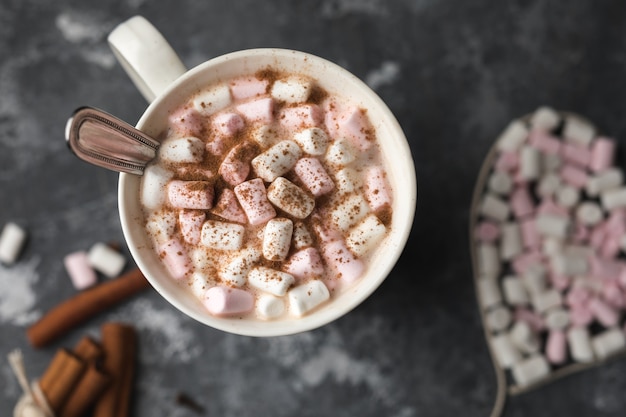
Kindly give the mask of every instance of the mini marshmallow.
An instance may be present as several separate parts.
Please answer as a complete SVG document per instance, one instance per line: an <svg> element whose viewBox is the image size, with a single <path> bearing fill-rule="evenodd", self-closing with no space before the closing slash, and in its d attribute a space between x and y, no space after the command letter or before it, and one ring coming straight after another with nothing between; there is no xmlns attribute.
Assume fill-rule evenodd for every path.
<svg viewBox="0 0 626 417"><path fill-rule="evenodd" d="M7 222L4 226L0 235L0 261L9 265L15 263L19 256L27 237L26 231L15 223L11 222Z"/></svg>
<svg viewBox="0 0 626 417"><path fill-rule="evenodd" d="M569 325L570 321L570 317L567 310L560 308L556 308L549 311L546 316L546 324L549 329L556 330L563 330Z"/></svg>
<svg viewBox="0 0 626 417"><path fill-rule="evenodd" d="M355 160L357 156L357 153L348 140L341 138L331 143L328 147L325 158L327 162L336 165L345 165L349 164Z"/></svg>
<svg viewBox="0 0 626 417"><path fill-rule="evenodd" d="M492 336L490 340L493 353L497 362L504 368L507 369L511 368L515 363L519 362L522 358L521 354L517 348L512 343L508 334L506 332L498 335Z"/></svg>
<svg viewBox="0 0 626 417"><path fill-rule="evenodd" d="M502 288L506 302L511 305L524 305L529 303L529 297L523 282L521 279L515 276L506 276L502 281Z"/></svg>
<svg viewBox="0 0 626 417"><path fill-rule="evenodd" d="M356 107L350 107L342 116L339 122L339 133L343 135L346 139L350 140L352 145L358 150L363 152L368 150L374 141L371 136L375 133L373 128L370 124L368 118L363 109Z"/></svg>
<svg viewBox="0 0 626 417"><path fill-rule="evenodd" d="M532 298L532 304L536 311L540 313L544 313L550 309L553 308L562 306L562 296L560 292L555 289L551 289L538 294L534 294Z"/></svg>
<svg viewBox="0 0 626 417"><path fill-rule="evenodd" d="M88 256L85 251L79 251L66 255L64 258L64 265L75 289L80 290L93 286L97 283L97 277L96 273L89 263Z"/></svg>
<svg viewBox="0 0 626 417"><path fill-rule="evenodd" d="M556 193L556 200L559 205L563 207L568 209L573 207L577 205L580 199L580 193L578 189L574 187L565 185L559 188Z"/></svg>
<svg viewBox="0 0 626 417"><path fill-rule="evenodd" d="M532 147L537 149L545 154L558 154L561 149L561 141L557 138L546 132L541 130L533 129L530 133L529 138L529 142Z"/></svg>
<svg viewBox="0 0 626 417"><path fill-rule="evenodd" d="M150 210L157 210L165 203L167 195L163 190L174 174L170 171L158 165L148 165L144 171L140 193L141 193L141 200L144 206L145 207Z"/></svg>
<svg viewBox="0 0 626 417"><path fill-rule="evenodd" d="M550 131L556 128L559 124L561 120L559 114L555 110L551 108L546 106L542 106L535 110L530 119L530 123L533 129L537 129L545 131Z"/></svg>
<svg viewBox="0 0 626 417"><path fill-rule="evenodd" d="M605 302L598 298L594 298L588 303L589 310L593 315L599 323L606 327L616 326L619 322L620 317L620 313L614 308Z"/></svg>
<svg viewBox="0 0 626 417"><path fill-rule="evenodd" d="M502 300L502 296L495 279L486 277L482 277L477 280L477 291L481 305L483 309L487 309L495 305L498 305Z"/></svg>
<svg viewBox="0 0 626 417"><path fill-rule="evenodd" d="M200 240L201 229L207 215L203 211L195 210L181 210L179 213L179 223L182 236L187 243L194 244L198 244Z"/></svg>
<svg viewBox="0 0 626 417"><path fill-rule="evenodd" d="M248 274L256 262L260 260L262 252L254 248L247 248L242 251L226 264L224 268L218 273L221 279L230 285L240 287L244 285Z"/></svg>
<svg viewBox="0 0 626 417"><path fill-rule="evenodd" d="M321 126L324 118L322 109L317 105L308 103L296 106L283 108L278 115L278 120L283 127L293 131L300 130L305 128Z"/></svg>
<svg viewBox="0 0 626 417"><path fill-rule="evenodd" d="M202 245L219 250L238 250L242 248L245 229L242 225L218 221L208 220L202 225L201 236L201 241Z"/></svg>
<svg viewBox="0 0 626 417"><path fill-rule="evenodd" d="M510 260L522 252L522 242L520 228L517 223L504 223L502 226L502 233L500 249L500 255L503 260Z"/></svg>
<svg viewBox="0 0 626 417"><path fill-rule="evenodd" d="M233 99L237 101L246 99L266 94L269 85L269 81L264 79L260 79L254 76L242 76L244 77L239 77L231 81L229 87Z"/></svg>
<svg viewBox="0 0 626 417"><path fill-rule="evenodd" d="M269 125L264 124L256 127L252 130L250 134L250 138L255 142L263 149L269 148L274 145L280 141L278 131L277 129Z"/></svg>
<svg viewBox="0 0 626 417"><path fill-rule="evenodd" d="M577 188L581 188L585 187L588 181L588 177L586 171L575 166L571 164L567 164L562 167L560 171L560 175L563 181Z"/></svg>
<svg viewBox="0 0 626 417"><path fill-rule="evenodd" d="M275 270L267 267L258 266L251 269L247 278L249 285L253 286L253 287L277 296L281 296L285 295L290 287L295 283L295 279L292 275L285 272Z"/></svg>
<svg viewBox="0 0 626 417"><path fill-rule="evenodd" d="M485 319L487 327L493 332L499 332L507 328L511 322L512 318L511 312L508 307L500 306L486 312Z"/></svg>
<svg viewBox="0 0 626 417"><path fill-rule="evenodd" d="M348 231L351 227L355 225L370 213L370 207L363 197L359 194L351 194L342 199L340 203L332 211L330 217L332 224L340 230L344 232Z"/></svg>
<svg viewBox="0 0 626 417"><path fill-rule="evenodd" d="M207 290L204 296L203 304L210 313L217 316L228 316L245 314L253 310L254 304L254 297L250 292L240 289L221 286L216 286Z"/></svg>
<svg viewBox="0 0 626 417"><path fill-rule="evenodd" d="M561 239L553 237L544 237L542 244L542 251L546 256L551 257L561 253L563 248L563 242Z"/></svg>
<svg viewBox="0 0 626 417"><path fill-rule="evenodd" d="M586 258L573 253L568 254L566 253L562 253L551 257L551 266L554 271L559 274L569 276L577 276L582 275L588 272L589 266Z"/></svg>
<svg viewBox="0 0 626 417"><path fill-rule="evenodd" d="M626 207L626 187L617 188L602 192L600 197L601 203L604 209L608 211L614 210L614 209Z"/></svg>
<svg viewBox="0 0 626 417"><path fill-rule="evenodd" d="M621 170L617 168L610 168L589 178L586 186L586 190L589 195L593 197L597 196L604 192L615 189L623 184L623 174Z"/></svg>
<svg viewBox="0 0 626 417"><path fill-rule="evenodd" d="M272 218L276 216L276 211L268 200L264 184L261 179L257 178L242 183L236 186L234 190L236 196L247 217L250 224L255 225L263 224Z"/></svg>
<svg viewBox="0 0 626 417"><path fill-rule="evenodd" d="M539 233L544 236L555 237L563 240L567 235L571 226L569 218L553 215L541 214L536 217L536 226Z"/></svg>
<svg viewBox="0 0 626 417"><path fill-rule="evenodd" d="M550 374L550 367L544 355L536 354L513 365L511 371L514 379L519 386L527 386L539 381L546 377Z"/></svg>
<svg viewBox="0 0 626 417"><path fill-rule="evenodd" d="M546 288L546 278L547 272L544 264L540 263L531 263L524 272L522 281L528 291L531 295L535 295L543 292Z"/></svg>
<svg viewBox="0 0 626 417"><path fill-rule="evenodd" d="M542 239L536 228L536 222L534 218L528 218L520 221L520 227L522 238L524 248L535 250L540 248L542 243Z"/></svg>
<svg viewBox="0 0 626 417"><path fill-rule="evenodd" d="M267 189L267 199L275 206L289 214L299 219L303 219L309 216L315 207L315 200L298 186L283 177L277 177Z"/></svg>
<svg viewBox="0 0 626 417"><path fill-rule="evenodd" d="M576 217L578 221L585 225L592 226L598 224L603 218L603 214L602 210L598 204L591 201L587 201L582 203L577 207L576 212Z"/></svg>
<svg viewBox="0 0 626 417"><path fill-rule="evenodd" d="M297 222L294 226L293 235L292 233L293 244L294 248L298 250L308 247L312 246L314 242L312 237L305 224L301 222Z"/></svg>
<svg viewBox="0 0 626 417"><path fill-rule="evenodd" d="M194 97L192 101L194 109L199 113L205 116L209 116L225 108L231 104L231 95L228 85L218 85L216 87L206 90Z"/></svg>
<svg viewBox="0 0 626 417"><path fill-rule="evenodd" d="M479 241L486 243L493 243L500 238L501 233L500 226L490 221L482 221L475 227L474 232L474 238Z"/></svg>
<svg viewBox="0 0 626 417"><path fill-rule="evenodd" d="M549 197L553 195L560 189L561 185L561 181L560 176L554 173L549 173L541 177L535 191L542 197Z"/></svg>
<svg viewBox="0 0 626 417"><path fill-rule="evenodd" d="M541 171L541 159L539 150L533 147L529 146L523 146L520 152L520 171L519 171L521 178L528 180L534 180L540 177Z"/></svg>
<svg viewBox="0 0 626 417"><path fill-rule="evenodd" d="M533 331L528 323L524 321L516 321L509 333L509 336L514 346L524 353L535 353L539 351L540 344L537 335Z"/></svg>
<svg viewBox="0 0 626 417"><path fill-rule="evenodd" d="M103 243L95 243L90 249L88 253L88 259L91 266L98 271L110 278L114 278L120 274L126 263L126 258L119 252L113 249L109 246Z"/></svg>
<svg viewBox="0 0 626 417"><path fill-rule="evenodd" d="M284 299L268 294L261 294L257 297L256 304L256 311L257 317L268 320L277 318L283 315L286 309Z"/></svg>
<svg viewBox="0 0 626 417"><path fill-rule="evenodd" d="M159 244L169 240L173 237L175 228L177 224L177 219L174 213L167 211L169 212L155 212L150 214L147 219L146 226L146 230L155 243Z"/></svg>
<svg viewBox="0 0 626 417"><path fill-rule="evenodd" d="M191 260L190 260L186 250L179 240L174 238L158 246L158 252L161 259L171 276L176 280L180 280L187 276L191 269Z"/></svg>
<svg viewBox="0 0 626 417"><path fill-rule="evenodd" d="M273 218L266 223L264 230L262 248L263 255L267 260L276 261L280 261L285 260L289 251L290 247L293 230L293 224L291 220L286 218Z"/></svg>
<svg viewBox="0 0 626 417"><path fill-rule="evenodd" d="M577 362L586 363L594 361L594 352L591 344L591 340L588 329L585 327L571 327L567 333L567 338L570 352L573 360Z"/></svg>
<svg viewBox="0 0 626 417"><path fill-rule="evenodd" d="M500 171L496 171L490 175L487 185L489 190L498 195L508 195L512 189L513 181L510 175L505 172Z"/></svg>
<svg viewBox="0 0 626 417"><path fill-rule="evenodd" d="M545 330L545 321L542 315L538 314L538 313L526 308L517 307L514 312L514 320L526 323L530 328L534 332L537 334Z"/></svg>
<svg viewBox="0 0 626 417"><path fill-rule="evenodd" d="M171 206L176 208L206 210L210 209L213 205L214 191L213 184L208 181L189 181L173 180L168 183L167 190L168 199Z"/></svg>
<svg viewBox="0 0 626 417"><path fill-rule="evenodd" d="M510 198L510 202L511 208L514 214L518 218L523 218L532 215L534 211L534 205L528 189L528 188L524 186L520 186L515 189L512 193Z"/></svg>
<svg viewBox="0 0 626 417"><path fill-rule="evenodd" d="M227 188L225 188L219 198L216 205L211 209L211 213L224 219L229 221L243 224L247 223L247 219L246 215L239 204L237 197L233 191Z"/></svg>
<svg viewBox="0 0 626 417"><path fill-rule="evenodd" d="M245 142L239 144L232 148L222 162L219 168L219 173L226 182L232 186L235 186L245 181L249 174L250 170L250 162L255 155L254 151L254 147L251 143Z"/></svg>
<svg viewBox="0 0 626 417"><path fill-rule="evenodd" d="M285 271L294 276L295 278L300 279L312 278L323 274L324 270L320 255L316 249L311 247L308 247L297 252L292 255L284 266Z"/></svg>
<svg viewBox="0 0 626 417"><path fill-rule="evenodd" d="M565 332L561 330L551 330L548 334L545 350L546 356L548 360L551 364L559 365L565 363L567 356L567 344Z"/></svg>
<svg viewBox="0 0 626 417"><path fill-rule="evenodd" d="M316 197L329 193L335 188L334 183L321 163L317 158L309 157L299 159L293 168L294 171L305 187Z"/></svg>
<svg viewBox="0 0 626 417"><path fill-rule="evenodd" d="M345 167L335 172L335 183L337 187L337 191L342 194L350 193L356 191L360 188L362 184L361 177L357 171L353 168L349 167Z"/></svg>
<svg viewBox="0 0 626 417"><path fill-rule="evenodd" d="M158 152L160 158L164 161L171 163L198 163L202 161L204 154L205 145L203 141L195 137L173 137L165 140L160 146Z"/></svg>
<svg viewBox="0 0 626 417"><path fill-rule="evenodd" d="M487 218L501 222L506 220L509 216L510 211L508 204L499 198L492 194L488 193L484 195L479 208L479 212Z"/></svg>
<svg viewBox="0 0 626 417"><path fill-rule="evenodd" d="M168 124L176 134L184 136L192 135L190 136L200 135L201 133L204 121L204 117L199 114L193 107L183 106L168 117Z"/></svg>
<svg viewBox="0 0 626 417"><path fill-rule="evenodd" d="M259 98L253 100L241 103L235 107L238 112L241 113L245 120L249 122L260 122L265 124L269 124L273 121L274 101L270 98Z"/></svg>
<svg viewBox="0 0 626 417"><path fill-rule="evenodd" d="M281 176L291 170L301 156L302 152L296 142L289 140L283 140L264 152L255 157L251 163L256 174L265 181L270 182L274 181L277 177Z"/></svg>
<svg viewBox="0 0 626 417"><path fill-rule="evenodd" d="M198 272L194 272L189 279L188 284L191 291L198 299L202 300L205 294L209 287L209 281L207 277L204 273Z"/></svg>
<svg viewBox="0 0 626 417"><path fill-rule="evenodd" d="M544 173L551 173L555 172L560 169L563 164L562 158L557 154L542 154L542 168Z"/></svg>
<svg viewBox="0 0 626 417"><path fill-rule="evenodd" d="M590 163L591 157L591 153L590 149L586 147L582 147L577 145L568 143L564 143L561 152L564 159L568 162L584 168L586 168Z"/></svg>
<svg viewBox="0 0 626 417"><path fill-rule="evenodd" d="M482 276L494 278L499 274L501 266L498 250L495 245L489 244L480 244L477 249L478 257L478 263L479 275Z"/></svg>
<svg viewBox="0 0 626 417"><path fill-rule="evenodd" d="M365 263L353 255L346 246L344 242L340 240L336 240L325 244L322 249L324 259L327 265L333 269L342 283L349 285L360 278L365 269Z"/></svg>
<svg viewBox="0 0 626 417"><path fill-rule="evenodd" d="M211 125L212 127L217 133L227 137L231 137L235 135L244 128L245 122L239 114L230 112L225 112L217 114L212 120Z"/></svg>
<svg viewBox="0 0 626 417"><path fill-rule="evenodd" d="M571 142L581 146L589 146L594 136L595 132L594 128L588 123L574 116L567 116L564 123L563 134L565 141Z"/></svg>
<svg viewBox="0 0 626 417"><path fill-rule="evenodd" d="M500 171L508 172L509 173L517 169L519 165L519 156L517 152L504 151L499 154L497 159L494 165L495 170Z"/></svg>
<svg viewBox="0 0 626 417"><path fill-rule="evenodd" d="M609 138L599 137L594 142L592 146L589 166L592 172L601 172L606 170L612 166L615 156L615 142Z"/></svg>
<svg viewBox="0 0 626 417"><path fill-rule="evenodd" d="M324 155L327 148L329 139L325 131L316 127L308 128L294 134L293 139L300 147L304 153L317 156Z"/></svg>
<svg viewBox="0 0 626 417"><path fill-rule="evenodd" d="M522 121L518 120L514 120L506 128L496 141L498 149L502 151L509 151L513 152L518 150L521 145L526 141L528 134L528 129Z"/></svg>
<svg viewBox="0 0 626 417"><path fill-rule="evenodd" d="M368 214L361 222L351 229L346 239L346 243L350 250L357 256L365 256L380 244L384 238L387 232L385 225L373 214Z"/></svg>
<svg viewBox="0 0 626 417"><path fill-rule="evenodd" d="M279 101L283 101L288 104L293 104L301 102L305 102L308 98L313 88L313 84L311 79L301 76L294 75L287 78L277 80L273 83L270 94L275 99Z"/></svg>
<svg viewBox="0 0 626 417"><path fill-rule="evenodd" d="M328 289L322 281L313 279L306 283L293 288L287 293L288 295L290 310L296 316L301 317L326 301L331 297Z"/></svg>
<svg viewBox="0 0 626 417"><path fill-rule="evenodd" d="M620 328L612 328L597 335L592 338L591 343L595 355L600 359L604 359L620 351L626 347L626 342L624 334Z"/></svg>

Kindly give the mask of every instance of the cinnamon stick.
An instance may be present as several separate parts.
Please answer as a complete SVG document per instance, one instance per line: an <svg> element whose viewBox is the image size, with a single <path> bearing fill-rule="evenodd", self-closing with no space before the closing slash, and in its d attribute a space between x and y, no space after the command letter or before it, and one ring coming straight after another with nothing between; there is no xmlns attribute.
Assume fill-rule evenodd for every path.
<svg viewBox="0 0 626 417"><path fill-rule="evenodd" d="M87 368L84 374L62 409L58 414L58 417L81 417L100 397L104 392L111 380L109 376L103 373L96 368L95 364L91 364Z"/></svg>
<svg viewBox="0 0 626 417"><path fill-rule="evenodd" d="M103 357L103 351L101 345L88 336L83 336L85 337L81 338L73 350L73 354L88 364L94 364Z"/></svg>
<svg viewBox="0 0 626 417"><path fill-rule="evenodd" d="M112 377L112 382L99 399L95 407L93 417L125 417L129 415L136 361L137 339L134 327L120 323L105 323L101 329L103 349L105 356L103 369Z"/></svg>
<svg viewBox="0 0 626 417"><path fill-rule="evenodd" d="M66 333L94 316L134 295L150 286L148 282L137 268L127 273L115 279L103 283L82 292L56 306L27 330L27 336L31 344L36 347L44 347Z"/></svg>
<svg viewBox="0 0 626 417"><path fill-rule="evenodd" d="M85 364L79 359L65 349L60 349L57 353L46 371L40 380L40 387L47 400L50 407L55 413L59 412L72 393L81 377L85 369Z"/></svg>

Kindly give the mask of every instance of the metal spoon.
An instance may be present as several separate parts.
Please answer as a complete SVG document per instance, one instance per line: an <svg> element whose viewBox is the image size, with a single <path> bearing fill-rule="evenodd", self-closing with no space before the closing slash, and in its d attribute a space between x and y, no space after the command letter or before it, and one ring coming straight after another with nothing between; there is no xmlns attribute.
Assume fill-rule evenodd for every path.
<svg viewBox="0 0 626 417"><path fill-rule="evenodd" d="M74 112L73 116L68 119L65 132L66 140L71 151L79 158L94 165L116 171L138 175L142 175L147 164L155 157L160 144L157 140L138 130L129 124L101 110L89 107L81 107Z"/></svg>

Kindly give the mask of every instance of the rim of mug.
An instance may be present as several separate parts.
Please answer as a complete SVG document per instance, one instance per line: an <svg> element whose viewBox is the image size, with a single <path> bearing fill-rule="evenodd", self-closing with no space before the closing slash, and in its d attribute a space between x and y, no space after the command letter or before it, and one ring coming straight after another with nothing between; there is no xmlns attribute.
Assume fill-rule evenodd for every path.
<svg viewBox="0 0 626 417"><path fill-rule="evenodd" d="M339 306L334 299L303 317L283 318L268 321L257 319L242 320L235 317L214 316L207 312L202 314L168 290L168 286L181 284L174 282L164 285L157 276L159 272L167 274L162 265L153 265L147 257L157 257L142 225L144 220L139 201L138 190L139 176L120 173L118 185L118 204L122 230L133 259L146 278L162 297L179 310L190 317L208 326L227 332L246 336L267 337L294 334L319 328L347 314L368 298L389 275L403 251L411 231L417 203L417 184L414 165L409 146L403 131L394 115L378 95L360 79L339 65L318 56L296 50L276 48L256 48L233 52L210 59L190 69L175 81L147 107L137 124L138 129L154 136L160 133L159 128L152 132L148 123L160 113L162 118L175 106L163 104L176 99L188 99L189 94L178 94L183 90L199 90L202 86L180 88L210 68L215 68L226 63L258 57L278 59L297 58L340 75L363 91L363 95L384 121L387 128L393 130L395 143L402 151L403 157L394 158L394 165L402 160L403 167L409 170L403 178L402 191L411 207L407 207L404 219L396 219L395 208L393 225L386 240L394 238L384 260L384 266L374 278L370 278L366 285L363 281L368 273L337 296L346 299L345 293L355 293ZM397 197L398 190L394 183L394 201ZM396 225L401 221L400 230Z"/></svg>

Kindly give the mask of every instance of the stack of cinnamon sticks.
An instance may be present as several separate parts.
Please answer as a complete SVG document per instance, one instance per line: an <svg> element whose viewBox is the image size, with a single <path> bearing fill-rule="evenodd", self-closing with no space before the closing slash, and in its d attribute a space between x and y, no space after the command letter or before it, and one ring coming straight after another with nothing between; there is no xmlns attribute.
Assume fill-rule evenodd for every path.
<svg viewBox="0 0 626 417"><path fill-rule="evenodd" d="M101 343L96 342L88 336L83 337L72 350L64 349L59 350L38 382L41 392L56 417L81 417L91 410L94 417L125 417L129 415L137 352L137 336L133 327L122 323L109 322L101 326Z"/></svg>

